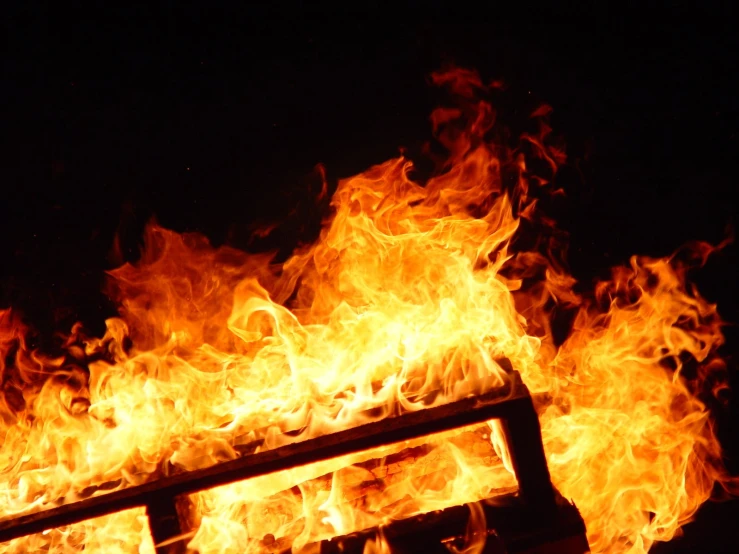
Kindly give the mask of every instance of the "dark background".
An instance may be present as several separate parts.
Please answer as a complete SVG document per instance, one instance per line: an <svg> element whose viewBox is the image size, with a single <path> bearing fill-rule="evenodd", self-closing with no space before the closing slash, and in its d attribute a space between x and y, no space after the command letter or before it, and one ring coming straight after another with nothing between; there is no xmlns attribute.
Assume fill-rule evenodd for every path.
<svg viewBox="0 0 739 554"><path fill-rule="evenodd" d="M586 285L635 253L661 257L692 238L719 243L736 214L738 105L735 15L730 3L677 3L652 9L559 4L545 10L537 4L466 6L462 3L343 8L330 4L218 5L174 3L131 9L77 9L3 8L8 48L2 64L2 123L7 135L0 172L0 306L14 305L42 331L68 327L78 318L95 330L115 309L100 292L104 270L121 261L110 253L116 231L122 238L124 258L134 259L143 224L154 214L167 228L205 232L214 242L245 247L255 223L282 219L297 205L298 212L273 239L283 248L316 232L317 215L309 209L314 164L325 163L331 183L397 154L400 146L416 148L431 136L428 115L438 98L427 84L427 75L447 60L479 69L485 79L502 78L509 84L506 109L515 114L543 100L553 106L554 131L565 138L570 157L568 201L557 216L571 235L570 263L574 275ZM683 538L657 549L661 552L735 552L738 502L705 505ZM695 278L704 296L717 303L725 320L738 322L736 245L715 256ZM739 474L735 399L729 409L716 412L731 471ZM735 368L737 329L729 327L726 354Z"/></svg>

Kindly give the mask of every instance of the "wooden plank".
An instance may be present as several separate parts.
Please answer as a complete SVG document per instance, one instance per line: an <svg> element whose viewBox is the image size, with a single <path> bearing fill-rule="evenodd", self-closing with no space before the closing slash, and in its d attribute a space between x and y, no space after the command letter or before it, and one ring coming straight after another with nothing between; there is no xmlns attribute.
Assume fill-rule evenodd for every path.
<svg viewBox="0 0 739 554"><path fill-rule="evenodd" d="M164 495L153 503L149 503L146 507L147 514L151 535L156 547L156 554L185 554L186 549L184 541L175 541L170 544L165 544L174 537L182 535L182 527L176 504L176 498Z"/></svg>
<svg viewBox="0 0 739 554"><path fill-rule="evenodd" d="M505 386L485 394L381 420L327 435L321 436L217 464L210 467L181 474L50 509L0 521L0 542L128 509L155 504L162 497L175 497L275 472L453 429L517 413L523 407L531 405L531 399L517 372L510 372L510 380Z"/></svg>
<svg viewBox="0 0 739 554"><path fill-rule="evenodd" d="M555 507L554 492L543 446L540 423L531 398L527 397L513 408L506 418L501 419L501 425L513 468L517 477L520 495L528 505L534 507L541 512L553 511Z"/></svg>

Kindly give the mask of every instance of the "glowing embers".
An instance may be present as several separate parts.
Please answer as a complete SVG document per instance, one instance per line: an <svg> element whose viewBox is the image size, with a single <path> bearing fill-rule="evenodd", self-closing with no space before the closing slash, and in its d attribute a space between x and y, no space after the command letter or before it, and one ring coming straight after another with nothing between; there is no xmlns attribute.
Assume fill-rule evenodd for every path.
<svg viewBox="0 0 739 554"><path fill-rule="evenodd" d="M183 552L187 538L191 547L205 553L212 542L207 537L218 525L208 517L208 503L230 502L237 513L247 495L239 494L239 486L256 486L261 491L276 489L275 494L286 493L297 478L302 502L306 501L304 491L327 495L321 511L337 516L327 530L327 539L344 529L349 532L390 521L397 514L414 513L407 505L395 511L387 488L399 487L399 502L414 502L412 491L428 495L454 481L452 473L467 470L479 478L489 477L483 468L497 475L497 486L488 486L490 495L509 492L517 480L518 491L511 501L524 506L527 513L536 513L538 517L524 519L535 534L539 524L550 525L559 510L545 461L538 420L529 392L507 362L503 362L508 378L504 386L482 395L406 413L327 435L296 442L212 466L6 521L0 524L0 540L7 540L135 507L146 506L151 531L159 553ZM249 516L255 513L253 507L246 515L247 523L256 523L261 534L247 533L240 548L267 551L288 547L299 549L308 546L307 536L320 538L320 533L295 533L295 523L301 520L290 515L288 505L280 517L294 524L267 534L269 513L264 521L249 522ZM478 541L487 536L484 510L474 509L468 536ZM465 463L479 462L478 467L466 468L455 460L444 463L444 453L454 453L456 449L472 450ZM494 452L486 429L498 436L492 442L500 451L502 461ZM458 539L455 532L438 539L440 544ZM480 426L491 419L501 420L490 425ZM515 471L515 478L506 470L505 465ZM193 513L199 513L198 522L191 519ZM362 479L361 475L373 475L372 480ZM310 511L303 511L303 518L311 517ZM268 505L274 507L281 503L273 500ZM378 490L383 492L375 498L372 493ZM192 504L200 504L197 510L191 510ZM353 522L347 519L346 514L353 514ZM188 532L190 527L197 527L197 532ZM183 495L204 491L187 498ZM384 463L375 460L385 457Z"/></svg>

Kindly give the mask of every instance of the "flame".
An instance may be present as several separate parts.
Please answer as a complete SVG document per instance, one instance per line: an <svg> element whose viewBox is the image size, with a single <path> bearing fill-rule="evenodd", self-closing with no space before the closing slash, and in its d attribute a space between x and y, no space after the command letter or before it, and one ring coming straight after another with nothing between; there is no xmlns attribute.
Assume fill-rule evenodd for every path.
<svg viewBox="0 0 739 554"><path fill-rule="evenodd" d="M662 259L635 257L589 294L578 294L563 262L567 240L539 207L538 198L559 193L552 181L566 154L551 136L546 106L532 112L531 127L512 148L488 98L498 84L486 85L474 71L454 69L432 75L433 83L448 90L455 103L432 112L433 131L444 151L435 175L421 185L408 158L395 158L341 182L332 199L333 212L315 243L301 247L283 264L271 256L211 247L204 237L148 226L142 260L110 271L109 294L118 301L121 317L109 320L103 338L90 337L79 324L65 338L57 358L32 349L26 339L30 331L12 310L0 310L0 367L2 371L0 476L3 518L232 459L248 452L343 429L390 415L493 390L507 379L496 360L507 357L537 397L544 443L553 482L582 512L593 552L646 552L654 541L670 540L726 477L708 412L695 391L723 366L716 352L723 340L718 313L687 280L688 265L677 255ZM296 548L398 518L473 501L516 487L497 424L469 428L307 466L199 493L184 499L192 515L188 546L203 554ZM132 510L0 544L0 551L154 552L143 510ZM558 346L551 335L554 309L577 310L570 336ZM688 248L698 266L714 248L701 243ZM464 552L481 550L472 529ZM388 551L381 536L366 551Z"/></svg>

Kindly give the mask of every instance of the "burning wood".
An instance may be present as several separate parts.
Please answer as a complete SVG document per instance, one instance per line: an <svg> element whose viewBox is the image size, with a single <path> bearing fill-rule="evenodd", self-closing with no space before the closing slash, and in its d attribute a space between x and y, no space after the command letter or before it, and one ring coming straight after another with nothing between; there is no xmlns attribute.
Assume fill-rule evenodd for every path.
<svg viewBox="0 0 739 554"><path fill-rule="evenodd" d="M199 523L191 520L190 506L182 496L202 489L274 472L400 441L408 441L497 417L503 419L508 452L516 471L519 489L517 494L505 501L512 506L526 505L525 514L543 516L547 525L551 525L559 512L543 456L537 417L527 390L516 373L509 369L508 386L488 394L405 414L355 428L261 452L205 469L161 480L0 523L0 542L28 534L137 506L145 505L153 539L160 553L172 554L185 551L182 539L192 536L183 532L183 527ZM331 489L331 482L339 478L344 486L343 501L349 505L367 503L373 492L413 478L424 477L447 468L433 447L421 445L406 448L381 460L374 459L354 465L342 480L342 471L313 480ZM445 522L442 529L423 539L421 552L429 545L441 546L448 541L461 540L459 528L461 514L458 509L449 509L439 516L427 514L409 525L422 533L440 521ZM489 426L478 427L447 438L462 444L474 441L472 449L490 464L497 456L487 437ZM370 537L370 531L320 544L321 551L360 551ZM269 551L290 546L294 537L280 538L268 534L260 541ZM408 540L409 523L400 522L388 527L389 537L396 541ZM576 528L568 528L564 537L581 536L585 528L578 514ZM528 529L539 531L540 524L528 524ZM356 477L362 473L372 475L370 480ZM503 525L505 518L498 515L493 518ZM486 526L476 532L486 534ZM516 437L511 435L511 429L515 429Z"/></svg>
<svg viewBox="0 0 739 554"><path fill-rule="evenodd" d="M585 527L577 509L558 495L557 500L558 510L549 518L532 524L532 520L541 517L536 510L522 504L516 496L508 494L485 500L466 506L457 506L393 522L380 528L366 530L309 545L304 551L325 554L358 554L367 552L368 546L383 542L393 552L408 554L434 553L448 554L450 547L461 551L475 544L481 553L492 554L584 554L590 551L585 535ZM476 515L486 524L478 529L471 529L470 522ZM278 543L265 544L270 551L277 550ZM289 550L285 549L281 554L288 554Z"/></svg>
<svg viewBox="0 0 739 554"><path fill-rule="evenodd" d="M519 471L518 478L521 496L545 504L551 501L552 491L538 433L538 424L528 392L513 371L508 386L479 397L474 397L382 420L336 433L286 445L273 450L267 450L229 462L122 490L45 511L22 516L0 523L0 542L28 534L139 506L147 506L151 519L164 518L164 524L155 526L154 535L171 534L167 537L158 536L160 540L170 539L173 528L172 519L175 513L174 497L246 479L398 442L405 441L475 423L479 423L498 417L517 422L528 421L532 427L520 428L521 440L508 436L511 460ZM397 473L396 468L387 468L385 474ZM533 414L533 418L526 418L526 412Z"/></svg>
<svg viewBox="0 0 739 554"><path fill-rule="evenodd" d="M357 510L374 512L380 518L393 520L394 505L388 505L386 492L389 488L409 482L414 482L413 487L418 490L433 486L446 479L453 473L456 461L449 451L440 449L428 442L419 446L405 448L394 454L378 459L372 459L314 479L313 487L329 492L334 487L339 487L341 492L341 502ZM468 428L447 439L458 447L474 451L482 463L492 467L498 467L501 472L505 472L502 462L489 441L490 427L486 424L473 429ZM288 549L293 545L294 536L278 537L268 533L262 541L269 550L279 550ZM494 491L495 496L516 492L515 482L511 481L511 485ZM407 503L412 499L404 498L400 501ZM423 532L423 528L419 528L419 533Z"/></svg>

